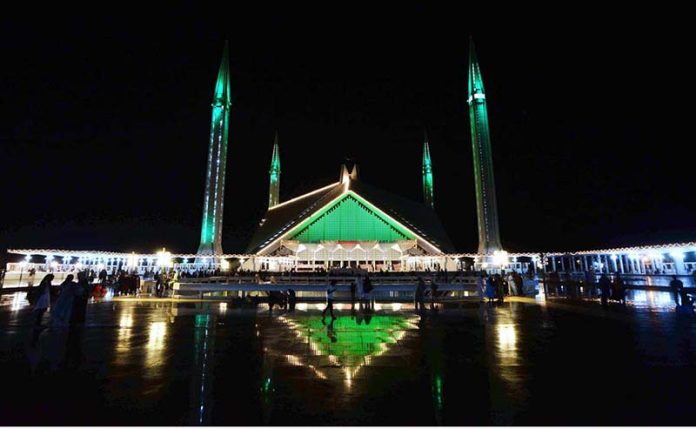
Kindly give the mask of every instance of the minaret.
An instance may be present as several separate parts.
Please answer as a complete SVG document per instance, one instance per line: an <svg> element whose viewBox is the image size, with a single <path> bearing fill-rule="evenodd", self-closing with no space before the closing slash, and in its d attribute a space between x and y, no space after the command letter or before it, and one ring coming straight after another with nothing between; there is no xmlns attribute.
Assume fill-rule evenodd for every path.
<svg viewBox="0 0 696 429"><path fill-rule="evenodd" d="M491 255L496 251L502 250L499 234L498 220L492 157L486 101L482 77L475 51L473 42L470 38L468 89L468 98L473 154L479 238L478 254Z"/></svg>
<svg viewBox="0 0 696 429"><path fill-rule="evenodd" d="M269 191L269 200L268 207L269 209L279 204L279 199L280 173L281 173L278 142L278 133L276 130L271 163L269 171L270 178Z"/></svg>
<svg viewBox="0 0 696 429"><path fill-rule="evenodd" d="M223 209L229 121L229 110L231 105L228 58L228 43L226 42L224 48L215 88L212 106L212 116L206 179L203 214L200 245L198 251L198 255L222 255L221 236L223 221Z"/></svg>
<svg viewBox="0 0 696 429"><path fill-rule="evenodd" d="M434 194L433 183L432 164L430 155L428 138L427 134L427 130L424 130L423 159L422 169L423 179L423 195L425 204L432 209L434 209Z"/></svg>

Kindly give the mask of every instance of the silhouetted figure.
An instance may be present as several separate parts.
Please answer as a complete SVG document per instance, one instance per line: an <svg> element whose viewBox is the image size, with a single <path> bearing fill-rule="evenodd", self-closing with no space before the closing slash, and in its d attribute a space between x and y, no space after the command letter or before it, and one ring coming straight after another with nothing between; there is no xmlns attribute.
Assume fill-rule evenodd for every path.
<svg viewBox="0 0 696 429"><path fill-rule="evenodd" d="M354 281L353 280L350 284L350 289L351 303L353 303L355 301L356 297L356 282Z"/></svg>
<svg viewBox="0 0 696 429"><path fill-rule="evenodd" d="M104 269L103 269L99 272L98 279L99 279L99 283L105 283L107 278L107 271Z"/></svg>
<svg viewBox="0 0 696 429"><path fill-rule="evenodd" d="M336 280L331 280L326 290L326 294L327 304L326 308L322 312L322 323L324 319L326 312L329 311L331 315L332 319L336 319L333 310L333 306L334 294L336 290Z"/></svg>
<svg viewBox="0 0 696 429"><path fill-rule="evenodd" d="M437 294L438 287L439 287L437 283L435 281L431 280L430 285L431 304L431 308L434 304L435 298Z"/></svg>
<svg viewBox="0 0 696 429"><path fill-rule="evenodd" d="M64 327L69 325L72 312L77 284L73 280L74 276L71 274L66 277L65 281L60 284L60 294L56 303L51 312L51 326Z"/></svg>
<svg viewBox="0 0 696 429"><path fill-rule="evenodd" d="M35 326L40 326L43 316L49 307L50 301L51 283L54 277L54 274L47 274L42 280L36 290L31 292L36 293L36 299L33 310L35 321Z"/></svg>
<svg viewBox="0 0 696 429"><path fill-rule="evenodd" d="M500 274L496 274L494 278L495 295L496 297L498 302L502 304L504 301L505 285L504 280Z"/></svg>
<svg viewBox="0 0 696 429"><path fill-rule="evenodd" d="M496 293L495 292L495 286L493 276L489 276L486 280L486 296L488 300L488 303L492 303L494 301Z"/></svg>
<svg viewBox="0 0 696 429"><path fill-rule="evenodd" d="M513 274L517 288L517 294L520 296L524 296L524 280L521 274L516 272L513 273L515 274Z"/></svg>
<svg viewBox="0 0 696 429"><path fill-rule="evenodd" d="M673 275L673 279L670 283L670 287L672 291L674 298L675 303L678 307L680 304L679 300L681 292L683 289L683 285L682 281L679 280L676 275Z"/></svg>
<svg viewBox="0 0 696 429"><path fill-rule="evenodd" d="M608 307L608 302L611 285L610 281L606 274L602 274L599 280L599 285L601 293L601 303L603 307Z"/></svg>
<svg viewBox="0 0 696 429"><path fill-rule="evenodd" d="M364 292L367 302L367 306L369 307L373 307L374 305L374 300L372 296L372 292L374 288L369 277L370 276L365 276L363 282L363 288Z"/></svg>
<svg viewBox="0 0 696 429"><path fill-rule="evenodd" d="M617 273L614 281L612 285L612 298L617 301L624 305L625 305L626 286L623 280L618 273Z"/></svg>
<svg viewBox="0 0 696 429"><path fill-rule="evenodd" d="M289 311L293 311L295 310L296 300L296 292L292 289L288 289L287 291L288 303Z"/></svg>
<svg viewBox="0 0 696 429"><path fill-rule="evenodd" d="M594 270L595 269L591 268L587 271L585 271L584 279L585 287L587 288L587 292L589 296L590 297L594 297L596 288L595 283L595 277Z"/></svg>
<svg viewBox="0 0 696 429"><path fill-rule="evenodd" d="M85 272L79 272L77 285L75 287L75 293L72 314L70 321L71 325L82 324L85 322L86 314L86 310L89 298L92 294L93 289L91 284L89 283Z"/></svg>
<svg viewBox="0 0 696 429"><path fill-rule="evenodd" d="M477 289L480 303L484 303L485 291L485 282L486 284L485 275L482 273L476 277Z"/></svg>
<svg viewBox="0 0 696 429"><path fill-rule="evenodd" d="M417 283L415 291L414 304L417 311L421 311L425 310L424 298L425 290L425 283L422 277L418 277Z"/></svg>

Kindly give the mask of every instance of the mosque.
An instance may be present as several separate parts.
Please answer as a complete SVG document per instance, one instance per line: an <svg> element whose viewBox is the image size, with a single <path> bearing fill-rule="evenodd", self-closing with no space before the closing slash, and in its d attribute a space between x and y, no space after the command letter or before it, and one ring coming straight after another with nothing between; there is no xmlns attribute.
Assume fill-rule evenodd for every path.
<svg viewBox="0 0 696 429"><path fill-rule="evenodd" d="M537 252L509 254L502 248L499 232L496 196L485 89L473 43L470 39L469 51L467 100L471 135L479 244L477 253L457 253L434 209L433 167L427 135L424 136L422 165L423 201L412 201L361 181L358 164L337 166L338 179L328 185L285 201L279 199L281 165L277 133L274 144L269 172L268 208L244 253L226 254L222 247L225 182L231 101L228 45L225 44L214 90L199 250L194 254L172 254L163 250L155 254L49 249L8 249L8 253L24 255L24 261L8 263L8 277L19 276L19 284L24 271L36 266L44 270L68 271L87 267L111 270L126 269L148 271L162 267L193 269L204 267L228 269L234 264L248 270L289 271L306 272L342 267L360 267L369 271L456 270L470 268L558 271L568 273L579 273L592 268L597 272L639 274L688 274L696 270L696 243L681 243L639 247L575 251Z"/></svg>
<svg viewBox="0 0 696 429"><path fill-rule="evenodd" d="M313 271L338 267L359 267L372 271L394 271L434 269L461 269L461 260L457 256L453 246L434 210L433 170L427 134L423 143L423 201L418 203L387 192L360 180L358 165L341 165L338 181L286 201L279 201L281 166L277 133L269 171L269 188L268 209L246 250L242 265L245 269ZM481 263L502 252L499 236L492 160L484 85L472 42L470 43L468 97L472 136ZM229 114L231 106L227 45L224 50L215 88L200 244L197 256L198 261L223 255L221 241Z"/></svg>

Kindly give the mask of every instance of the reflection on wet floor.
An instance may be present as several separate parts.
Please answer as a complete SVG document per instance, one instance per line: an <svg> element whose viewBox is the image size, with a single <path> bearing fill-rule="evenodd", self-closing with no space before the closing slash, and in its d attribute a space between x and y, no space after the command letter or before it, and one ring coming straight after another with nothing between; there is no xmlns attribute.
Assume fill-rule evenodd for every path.
<svg viewBox="0 0 696 429"><path fill-rule="evenodd" d="M443 424L669 424L693 422L688 408L693 401L691 381L696 374L696 324L691 316L675 314L671 300L658 292L633 291L632 305L604 310L593 302L572 306L550 300L540 305L532 300L515 300L498 306L471 302L439 304L424 312L416 312L410 303L379 303L372 309L337 303L335 320L321 318L322 303L298 303L294 310L242 309L225 302L114 301L89 304L86 327L70 331L53 329L33 331L30 311L17 296L4 296L0 306L0 375L7 386L24 387L0 389L0 414L6 424L230 424L317 425L326 424L422 425Z"/></svg>

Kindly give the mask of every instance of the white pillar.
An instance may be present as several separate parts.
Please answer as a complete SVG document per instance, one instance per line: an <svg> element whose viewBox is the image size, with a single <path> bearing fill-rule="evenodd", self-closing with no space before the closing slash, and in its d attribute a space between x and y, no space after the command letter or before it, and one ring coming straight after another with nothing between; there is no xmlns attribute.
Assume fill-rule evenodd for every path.
<svg viewBox="0 0 696 429"><path fill-rule="evenodd" d="M556 272L556 264L555 257L553 256L551 256L552 267L552 271Z"/></svg>
<svg viewBox="0 0 696 429"><path fill-rule="evenodd" d="M618 255L619 270L621 274L624 274L624 268L623 259L623 255Z"/></svg>

